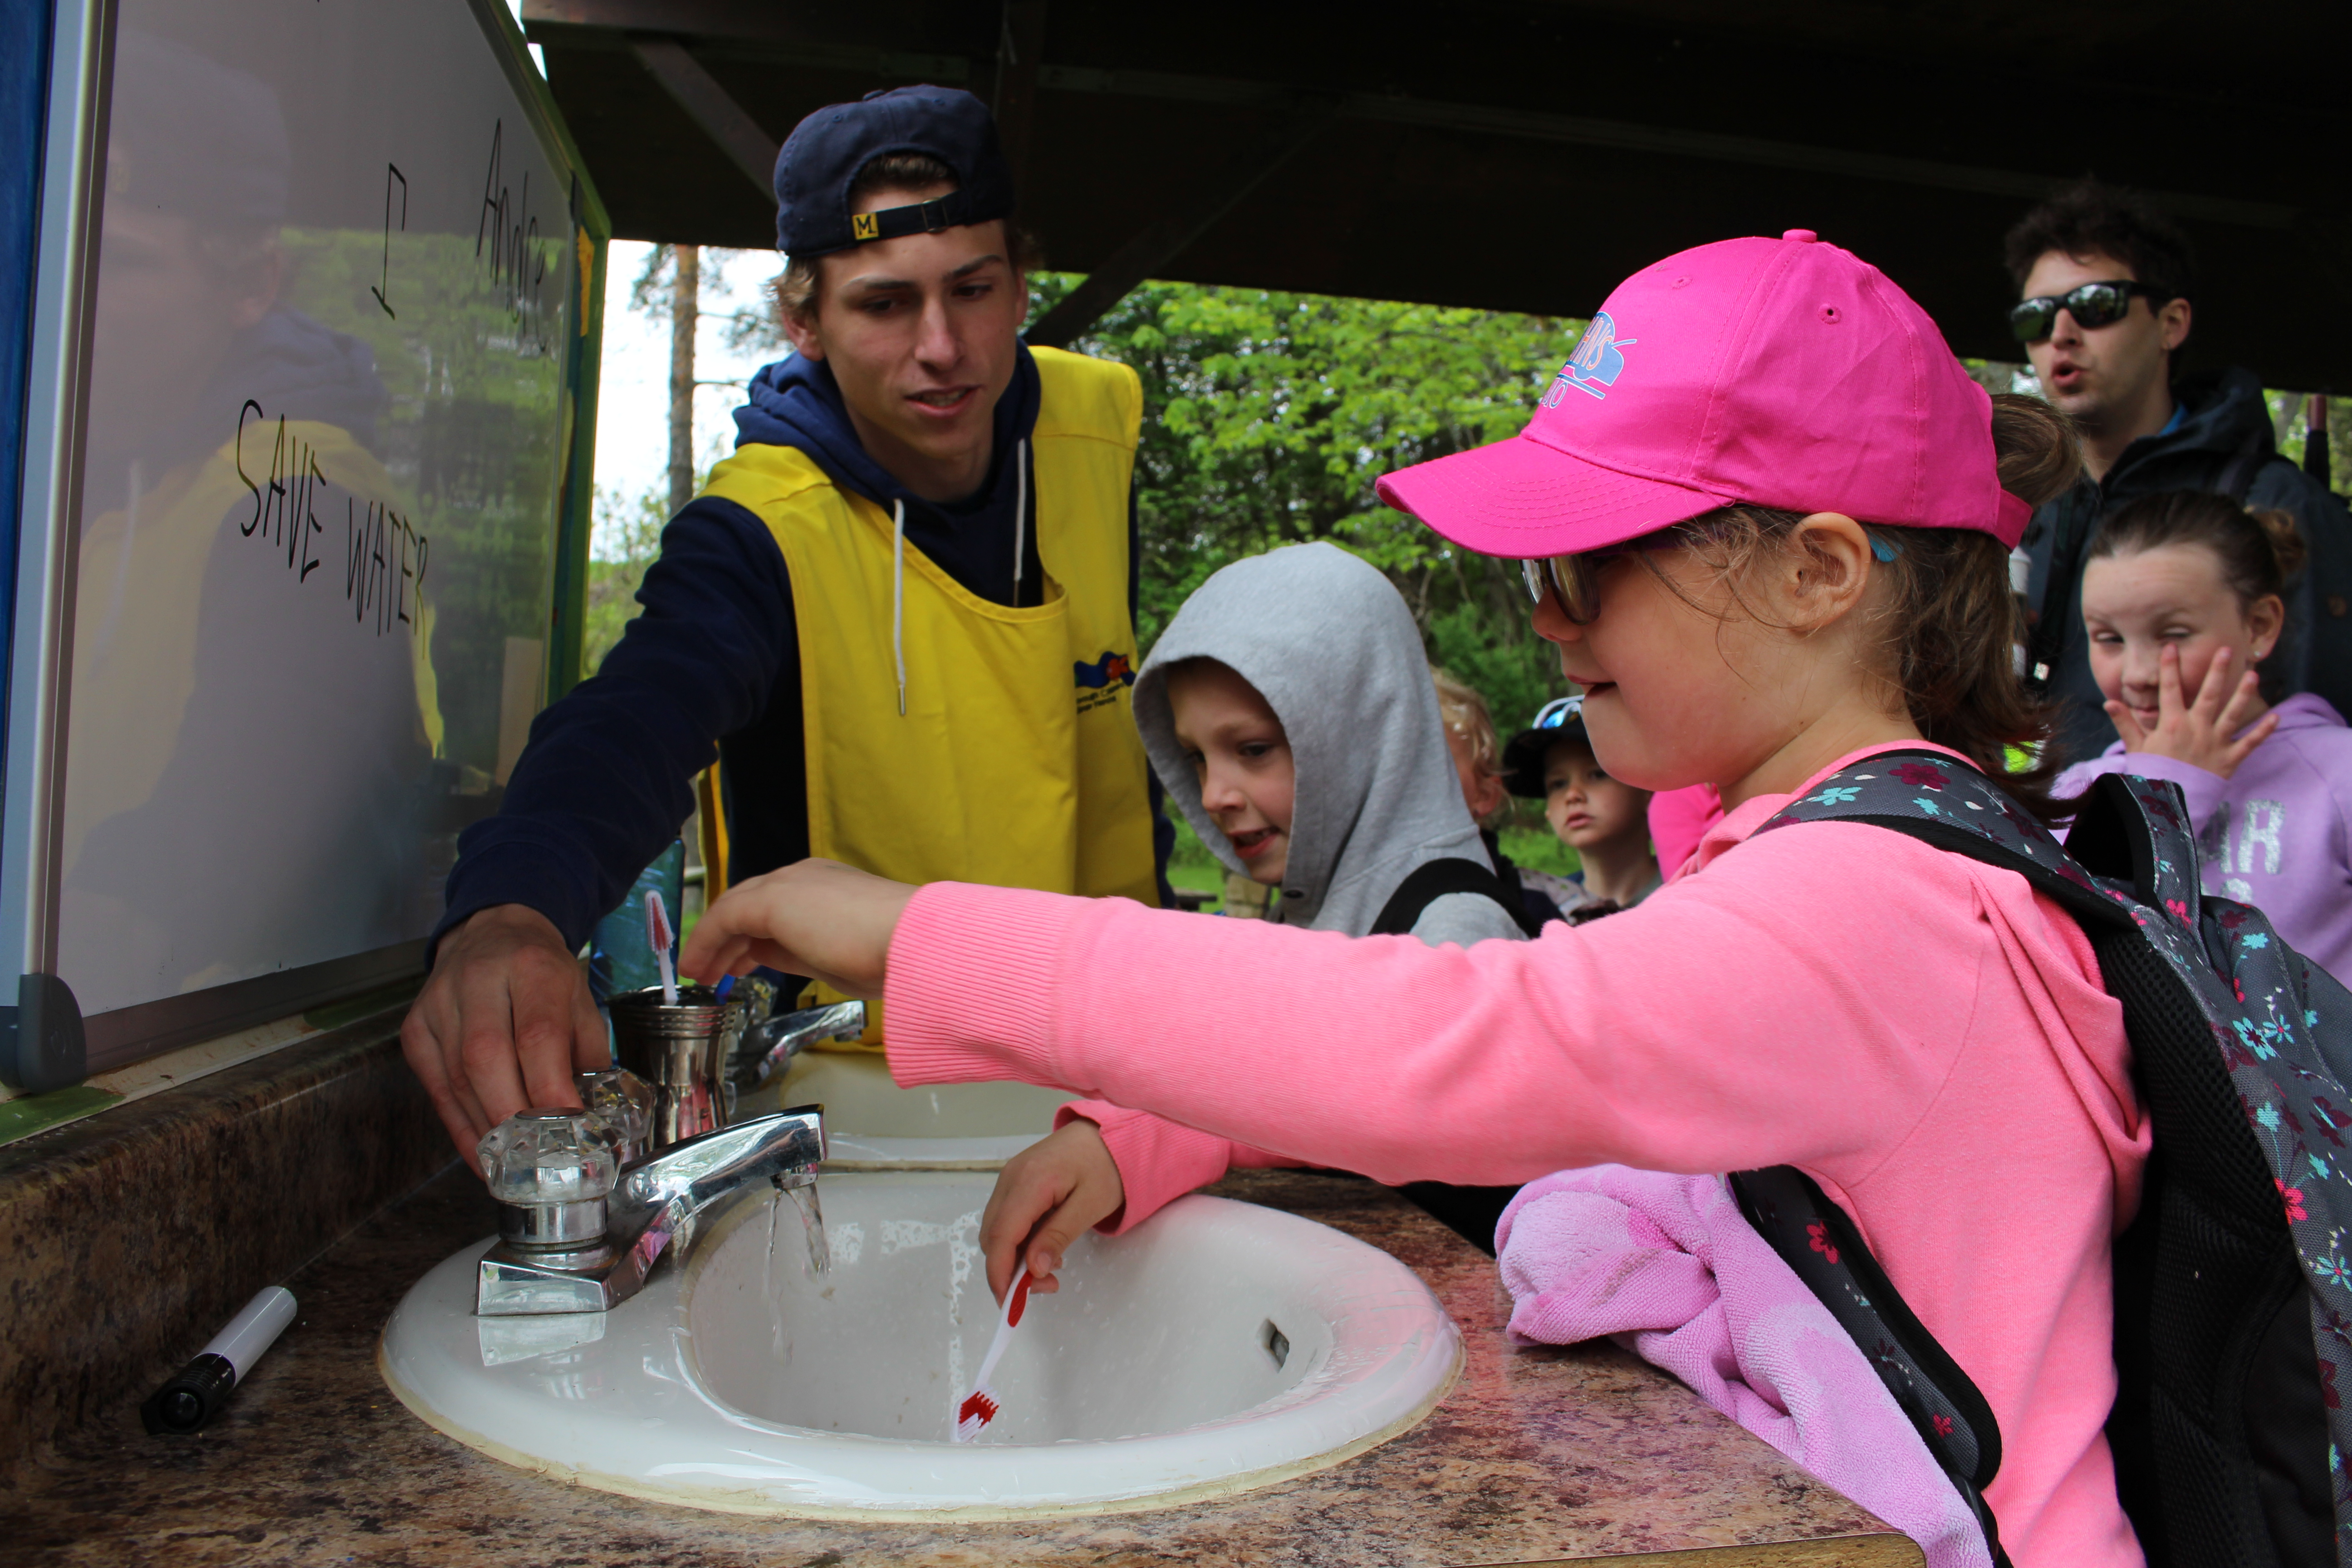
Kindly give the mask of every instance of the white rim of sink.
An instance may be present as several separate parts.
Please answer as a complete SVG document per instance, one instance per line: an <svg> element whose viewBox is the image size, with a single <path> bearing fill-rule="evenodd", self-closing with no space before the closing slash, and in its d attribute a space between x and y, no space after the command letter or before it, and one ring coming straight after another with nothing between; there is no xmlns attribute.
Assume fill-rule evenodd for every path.
<svg viewBox="0 0 2352 1568"><path fill-rule="evenodd" d="M484 1321L471 1314L477 1259L493 1244L488 1238L443 1261L414 1287L384 1326L377 1365L389 1389L426 1424L488 1457L570 1484L677 1505L725 1512L889 1521L1010 1520L1156 1510L1235 1493L1339 1465L1418 1424L1450 1391L1463 1362L1459 1331L1417 1275L1390 1255L1304 1217L1195 1194L1168 1206L1150 1226L1222 1226L1234 1209L1297 1227L1300 1252L1369 1254L1343 1283L1339 1271L1309 1297L1333 1331L1331 1352L1297 1385L1251 1409L1169 1433L1036 1445L908 1441L807 1428L764 1420L733 1408L705 1384L692 1350L686 1300L701 1261L716 1254L719 1237L703 1237L685 1277L665 1265L637 1297L612 1313ZM1331 1368L1345 1367L1360 1430L1332 1443ZM1091 1479L1059 1491L1041 1491L1032 1458L1044 1450ZM479 1326L515 1337L515 1355L491 1365ZM1200 1438L1217 1432L1220 1473L1202 1476ZM909 1474L924 1479L926 1501L911 1504L901 1487ZM650 1456L647 1433L658 1429L664 1460ZM531 1363L560 1355L560 1376ZM593 1400L561 1390L606 1389Z"/></svg>

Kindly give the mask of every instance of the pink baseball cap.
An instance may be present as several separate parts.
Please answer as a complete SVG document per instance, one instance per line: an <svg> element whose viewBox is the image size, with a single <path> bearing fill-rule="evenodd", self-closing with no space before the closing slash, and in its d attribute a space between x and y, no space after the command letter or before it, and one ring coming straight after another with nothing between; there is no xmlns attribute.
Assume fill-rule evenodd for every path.
<svg viewBox="0 0 2352 1568"><path fill-rule="evenodd" d="M1738 238L1686 250L1637 272L1612 291L1517 437L1385 475L1377 484L1380 499L1474 552L1508 558L1552 557L1616 544L1735 502L1801 511L1839 511L1869 524L1985 531L2014 548L2032 509L1999 487L1988 393L1967 374L1927 315L1876 268L1803 229L1778 239Z"/></svg>

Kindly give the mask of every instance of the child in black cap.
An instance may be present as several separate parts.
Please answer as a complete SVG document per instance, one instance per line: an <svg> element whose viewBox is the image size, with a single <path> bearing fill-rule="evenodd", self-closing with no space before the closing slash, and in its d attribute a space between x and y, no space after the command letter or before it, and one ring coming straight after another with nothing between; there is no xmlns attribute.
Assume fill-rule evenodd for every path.
<svg viewBox="0 0 2352 1568"><path fill-rule="evenodd" d="M1574 879L1561 879L1522 869L1520 882L1549 895L1572 924L1632 907L1663 884L1658 863L1651 847L1646 814L1651 794L1612 778L1600 765L1586 735L1580 696L1548 702L1528 729L1510 740L1502 756L1507 786L1514 795L1545 801L1545 816L1558 837L1579 853L1583 868Z"/></svg>

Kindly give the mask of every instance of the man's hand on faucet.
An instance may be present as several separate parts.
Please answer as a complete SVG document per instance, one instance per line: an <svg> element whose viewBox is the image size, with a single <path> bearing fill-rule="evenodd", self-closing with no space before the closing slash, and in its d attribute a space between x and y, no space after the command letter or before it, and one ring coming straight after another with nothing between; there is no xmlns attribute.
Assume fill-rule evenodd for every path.
<svg viewBox="0 0 2352 1568"><path fill-rule="evenodd" d="M890 942L904 909L918 889L834 861L814 858L733 886L702 914L681 953L680 969L709 983L728 973L742 974L762 965L787 973L811 976L852 997L878 998L884 989Z"/></svg>
<svg viewBox="0 0 2352 1568"><path fill-rule="evenodd" d="M506 1119L528 1108L580 1105L573 1073L605 1067L611 1058L607 1034L577 960L547 918L520 904L483 909L442 936L432 973L403 1025L403 1051L469 1167L480 1139Z"/></svg>

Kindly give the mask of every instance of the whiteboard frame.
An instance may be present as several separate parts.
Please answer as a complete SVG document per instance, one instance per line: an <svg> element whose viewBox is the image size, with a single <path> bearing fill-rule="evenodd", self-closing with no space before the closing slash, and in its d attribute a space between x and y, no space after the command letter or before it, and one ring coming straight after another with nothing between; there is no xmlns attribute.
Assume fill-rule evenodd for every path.
<svg viewBox="0 0 2352 1568"><path fill-rule="evenodd" d="M59 3L54 13L48 110L28 362L16 602L9 660L5 795L0 795L0 956L20 973L54 973L62 780L80 500L81 462L92 324L87 305L95 279L115 15L114 0L86 0L80 6Z"/></svg>
<svg viewBox="0 0 2352 1568"><path fill-rule="evenodd" d="M7 679L7 721L0 795L0 959L20 975L55 975L75 581L81 519L81 471L116 14L115 0L63 0L56 6L27 388L17 577ZM558 492L546 700L575 683L585 606L603 290L612 224L516 20L500 0L467 0L550 163L572 180L571 215L593 245L586 312L575 312L564 386L569 441ZM368 992L424 973L425 942L417 940L91 1016L79 1021L87 1046L86 1073L106 1070L173 1048ZM15 994L3 994L0 1013L14 1014Z"/></svg>

